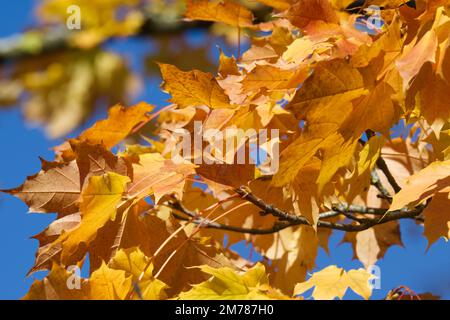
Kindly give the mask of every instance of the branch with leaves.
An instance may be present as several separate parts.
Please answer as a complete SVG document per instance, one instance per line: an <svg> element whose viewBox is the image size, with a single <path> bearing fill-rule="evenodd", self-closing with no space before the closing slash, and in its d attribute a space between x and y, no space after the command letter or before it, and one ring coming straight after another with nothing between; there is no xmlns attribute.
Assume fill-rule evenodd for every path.
<svg viewBox="0 0 450 320"><path fill-rule="evenodd" d="M423 222L421 215L425 208L424 204L413 209L404 208L396 211L390 211L387 209L366 207L364 206L339 204L333 207L333 210L325 212L319 214L319 219L317 223L317 228L324 228L350 232L359 232L370 228L376 225L380 225L389 222L404 219L411 219ZM286 212L272 205L266 203L261 199L257 197L246 187L241 187L234 190L242 199L250 202L261 209L260 215L272 215L279 220L270 228L264 229L248 228L244 228L237 226L232 226L210 221L185 207L179 200L171 200L166 205L175 210L184 214L189 218L184 217L174 213L174 216L178 219L191 222L204 228L210 228L241 233L255 234L268 234L275 233L289 227L301 225L313 226L305 217ZM327 219L340 216L341 214L353 222L357 222L357 224L345 224L326 221ZM374 218L359 218L354 214L369 215L374 215Z"/></svg>

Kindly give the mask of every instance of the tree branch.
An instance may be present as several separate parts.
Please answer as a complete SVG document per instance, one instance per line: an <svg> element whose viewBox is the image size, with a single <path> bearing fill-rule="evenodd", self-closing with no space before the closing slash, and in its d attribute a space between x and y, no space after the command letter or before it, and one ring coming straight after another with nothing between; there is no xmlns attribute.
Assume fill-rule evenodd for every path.
<svg viewBox="0 0 450 320"><path fill-rule="evenodd" d="M201 217L197 213L186 208L177 200L173 201L170 201L167 203L168 207L177 210L190 217L191 219L179 215L173 212L174 217L180 220L189 221L204 228L219 229L234 232L251 234L258 235L271 234L279 231L293 225L289 223L274 223L273 227L265 229L247 228L232 226L227 225L211 221L211 220Z"/></svg>
<svg viewBox="0 0 450 320"><path fill-rule="evenodd" d="M385 161L382 157L381 155L380 155L376 162L376 166L381 170L386 177L389 183L392 187L394 189L395 193L398 193L401 189L401 188L396 181L394 177L390 171ZM375 132L369 129L370 130L366 130L366 134L368 138L369 139L374 136L375 136ZM379 189L383 196L387 195L386 194L385 190L382 191ZM380 186L384 189L381 183L378 178L379 187Z"/></svg>
<svg viewBox="0 0 450 320"><path fill-rule="evenodd" d="M333 207L333 210L325 212L319 214L319 219L317 223L317 228L324 228L350 232L359 232L370 228L374 226L401 219L415 219L423 221L421 214L426 205L420 205L411 210L406 208L399 210L390 212L386 209L352 205L341 204ZM304 217L287 212L265 202L256 196L246 187L241 187L234 190L242 199L252 203L262 210L260 214L265 215L269 214L279 219L271 228L262 229L233 226L217 223L203 217L197 213L188 209L177 199L173 199L167 202L167 206L186 215L187 218L173 212L175 218L180 220L189 221L204 228L209 228L241 233L260 235L275 233L289 227L301 225L312 226L312 224ZM326 221L327 219L341 215L341 214L351 220L349 224ZM376 217L370 218L364 218L356 217L353 213L374 215Z"/></svg>
<svg viewBox="0 0 450 320"><path fill-rule="evenodd" d="M375 186L378 190L380 192L379 197L383 198L384 199L388 202L391 203L392 201L392 197L389 192L384 186L381 181L376 170L372 170L371 173L371 184Z"/></svg>
<svg viewBox="0 0 450 320"><path fill-rule="evenodd" d="M404 219L413 219L424 222L422 213L426 205L420 205L413 209L404 208L400 210L392 211L382 208L374 208L356 205L339 204L334 206L331 211L320 213L316 228L325 228L349 232L357 232L365 230L377 225L383 224L392 221ZM264 229L243 228L239 227L226 225L206 220L198 214L187 209L176 199L169 202L169 207L185 214L192 219L187 219L175 214L175 217L184 220L191 220L192 222L205 228L213 228L236 232L254 234L268 234L277 232L287 227L301 225L312 226L312 223L308 221L305 217L288 212L267 203L263 200L255 195L246 186L242 186L234 190L242 199L250 202L261 209L260 215L271 215L279 220L277 221L272 228ZM396 193L401 190L382 157L377 158L376 166L383 172ZM383 185L377 173L374 169L371 174L371 182L380 192L382 198L386 199L389 203L392 202L392 197L389 192ZM352 221L348 224L330 222L325 219L342 215ZM357 217L354 213L371 215L376 217L367 218L365 217ZM369 139L376 134L371 130L367 130L366 134ZM366 142L360 139L360 142L363 146Z"/></svg>
<svg viewBox="0 0 450 320"><path fill-rule="evenodd" d="M240 195L242 199L246 200L252 203L261 209L263 214L270 214L277 218L281 221L288 221L292 223L300 224L311 225L309 221L304 217L289 213L284 211L269 204L267 204L261 199L256 196L252 193L245 187L241 187L233 190Z"/></svg>
<svg viewBox="0 0 450 320"><path fill-rule="evenodd" d="M381 170L386 177L389 183L392 187L394 189L395 193L398 193L401 189L401 188L396 181L394 177L390 171L384 159L380 156L377 160L376 163L377 167Z"/></svg>

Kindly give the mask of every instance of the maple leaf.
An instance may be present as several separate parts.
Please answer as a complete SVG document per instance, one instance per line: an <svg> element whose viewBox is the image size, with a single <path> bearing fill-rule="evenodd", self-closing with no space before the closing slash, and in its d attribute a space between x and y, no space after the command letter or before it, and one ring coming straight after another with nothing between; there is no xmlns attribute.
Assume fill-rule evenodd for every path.
<svg viewBox="0 0 450 320"><path fill-rule="evenodd" d="M400 192L394 195L392 204L389 209L390 211L399 210L405 206L410 205L416 205L428 199L438 192L442 192L447 189L450 184L450 161L436 161L420 171L409 177L406 181L405 185Z"/></svg>
<svg viewBox="0 0 450 320"><path fill-rule="evenodd" d="M430 246L440 238L442 237L448 241L450 238L450 215L448 209L450 204L450 200L449 196L450 188L448 188L447 192L438 192L433 198L431 202L424 211L425 220L424 227L424 234L428 240L428 247Z"/></svg>
<svg viewBox="0 0 450 320"><path fill-rule="evenodd" d="M262 3L265 5L270 6L279 10L284 10L289 8L290 6L294 1L292 0L257 0L257 1Z"/></svg>
<svg viewBox="0 0 450 320"><path fill-rule="evenodd" d="M137 124L148 119L147 114L153 110L153 106L143 102L140 103L128 108L118 105L114 106L109 110L108 119L97 122L94 126L88 129L77 138L82 141L88 141L92 144L102 144L106 146L104 147L111 148L126 137Z"/></svg>
<svg viewBox="0 0 450 320"><path fill-rule="evenodd" d="M60 265L54 263L50 272L42 281L35 280L26 296L22 298L25 300L119 300L124 300L131 289L131 277L126 277L124 270L115 270L110 268L104 263L95 271L91 275L88 282L86 279L76 278L78 275L65 269Z"/></svg>
<svg viewBox="0 0 450 320"><path fill-rule="evenodd" d="M382 147L384 143L384 138L374 136L368 141L360 152L358 162L352 175L345 183L348 185L349 191L345 199L350 203L367 187L371 180L371 174L380 155Z"/></svg>
<svg viewBox="0 0 450 320"><path fill-rule="evenodd" d="M186 177L195 173L195 166L189 162L176 164L171 160L164 159L159 153L150 153L148 154L143 154L139 156L139 163L133 164L133 180L128 189L128 195L131 197L135 197L142 198L152 194L155 196L155 203L158 203L164 194L175 193L180 196L184 187Z"/></svg>
<svg viewBox="0 0 450 320"><path fill-rule="evenodd" d="M104 262L100 267L100 268L93 272L89 280L90 291L89 294L89 299L102 300L124 300L131 289L132 285L131 281L131 277L126 277L125 271L121 270L116 270L109 268Z"/></svg>
<svg viewBox="0 0 450 320"><path fill-rule="evenodd" d="M164 292L166 285L160 280L153 278L153 266L151 266L145 270L149 260L139 248L135 247L118 251L108 264L108 267L113 269L125 271L127 275L131 275L134 285L138 287L142 299L147 300L155 300L164 299L166 296ZM144 272L143 276L140 280L141 273ZM140 298L137 295L136 298Z"/></svg>
<svg viewBox="0 0 450 320"><path fill-rule="evenodd" d="M370 229L355 233L347 233L342 240L341 243L345 243L347 242L351 243L354 255L353 258L361 261L365 268L376 264L377 260L382 259L390 246L398 245L403 247L403 243L401 239L400 227L399 223L394 221L394 222L389 223L382 226L375 226Z"/></svg>
<svg viewBox="0 0 450 320"><path fill-rule="evenodd" d="M76 140L85 141L91 144L103 144L108 149L112 148L130 134L133 128L140 123L148 120L148 113L153 110L153 105L142 102L128 108L126 108L120 105L113 106L109 111L107 119L99 121L92 127L82 132ZM68 142L66 142L61 145L54 148L56 152L61 153L64 158L73 158L73 153Z"/></svg>
<svg viewBox="0 0 450 320"><path fill-rule="evenodd" d="M310 223L315 227L317 223L320 208L319 207L320 196L316 186L316 182L319 176L321 168L321 161L316 158L312 158L299 172L291 187L292 197L295 212L307 218Z"/></svg>
<svg viewBox="0 0 450 320"><path fill-rule="evenodd" d="M37 280L34 281L26 295L21 299L28 300L82 300L89 291L88 283L80 281L80 289L68 290L68 282L70 281L70 277L74 276L72 272L67 271L64 267L56 263L54 263L49 274L41 281Z"/></svg>
<svg viewBox="0 0 450 320"><path fill-rule="evenodd" d="M178 23L183 14L186 19L216 22L211 29L235 41L244 27L250 48L235 58L220 52L217 74L197 70L183 71L171 64L159 64L163 80L162 89L171 95L170 104L151 116L152 106L143 102L129 108L113 105L107 118L56 148L55 162L42 161L42 170L16 189L2 190L23 200L33 212L58 214L56 219L34 238L40 241L32 271L50 269L44 280L34 282L25 299L282 299L301 294L314 287L313 299L342 299L349 288L367 300L371 295L370 274L363 269L346 271L333 265L306 277L314 267L319 247L327 251L333 229L345 232L342 242L350 242L354 256L366 267L374 264L394 245L402 246L399 219L410 219L423 224L428 245L450 237L450 174L449 47L450 20L447 1L325 0L257 0L275 10L268 21L260 15L260 6L232 1L189 0L184 3L150 3L147 12ZM113 102L121 100L128 74L121 58L102 51L100 44L112 37L145 33L139 1L93 2L84 6L88 19L85 30L70 34L67 43L78 48L99 48L94 52L62 54L57 60L39 59L48 52L45 44L35 60L13 67L11 79L0 92L0 101L10 102L29 92L26 112L27 118L49 121L52 134L66 132L79 123L104 91L114 86ZM253 143L246 135L222 138L221 142L237 141L237 149L245 152L245 164L237 164L238 152L211 150L199 165L198 149L192 157L181 160L173 158L178 144L177 129L196 135L195 121L201 122L204 129L222 133L228 129L253 130L279 130L277 135L257 148L268 155L264 162L258 153L258 165L253 163ZM151 145L132 144L117 152L112 148L157 117L149 137L140 136ZM65 7L51 0L41 6L44 20L64 23ZM72 292L66 284L75 276L65 266L81 266L89 256L89 277L80 280L80 289ZM230 248L243 240L265 260L254 265ZM273 149L280 150L279 171L269 176L267 170ZM164 40L159 55L165 62L174 42ZM119 4L124 4L124 20L117 18ZM395 289L387 298L403 299ZM383 19L383 27L372 25L373 19ZM189 58L203 51L189 48ZM372 10L374 5L381 7L380 16ZM73 118L65 121L68 107ZM184 45L179 51L187 55Z"/></svg>
<svg viewBox="0 0 450 320"><path fill-rule="evenodd" d="M220 76L225 77L229 75L240 75L239 68L236 59L233 57L229 57L225 55L222 51L220 51L219 64L219 68L218 72Z"/></svg>
<svg viewBox="0 0 450 320"><path fill-rule="evenodd" d="M213 76L212 74L196 70L187 72L183 72L174 66L166 64L159 64L159 65L164 82L162 88L173 96L172 97L171 101L181 107L198 106L205 105L211 108L234 108L230 103L229 98Z"/></svg>
<svg viewBox="0 0 450 320"><path fill-rule="evenodd" d="M109 173L102 176L95 176L91 177L89 183L82 193L80 207L81 221L77 227L67 232L63 233L52 243L40 252L35 265L32 269L36 270L50 259L54 258L57 254L61 253L61 260L64 265L69 265L69 262L77 262L81 260L86 253L86 248L96 237L98 230L102 228L108 221L115 219L118 205L121 201L126 188L126 184L130 181L128 177L121 176L114 173Z"/></svg>
<svg viewBox="0 0 450 320"><path fill-rule="evenodd" d="M396 63L398 69L403 78L404 89L406 90L410 87L412 79L418 75L424 65L429 62L433 64L441 62L437 60L436 61L441 43L445 48L445 43L447 36L450 31L450 19L448 14L442 5L436 8L434 20L431 26L427 32L423 34L418 34L414 41L405 46L402 56ZM441 60L443 57L439 57Z"/></svg>
<svg viewBox="0 0 450 320"><path fill-rule="evenodd" d="M81 142L77 140L70 141L72 150L73 150L75 155L80 177L80 185L83 186L88 182L90 177L93 176L105 175L109 172L114 172L120 175L132 177L132 167L130 161L123 157L118 157L108 150L101 144L93 145L83 141Z"/></svg>
<svg viewBox="0 0 450 320"><path fill-rule="evenodd" d="M186 6L185 17L192 20L199 20L221 22L236 27L253 27L253 16L252 12L240 4L230 0L226 0L218 2L203 0L187 0Z"/></svg>
<svg viewBox="0 0 450 320"><path fill-rule="evenodd" d="M68 163L48 162L41 158L42 169L38 174L28 177L24 184L18 188L7 190L0 190L13 195L19 198L27 204L30 212L45 213L59 212L61 214L68 214L78 212L78 203L81 191L79 176L79 170L74 160Z"/></svg>
<svg viewBox="0 0 450 320"><path fill-rule="evenodd" d="M432 125L432 129L436 132L439 132L450 119L450 112L449 108L446 108L445 103L450 97L450 88L447 81L433 76L432 79L428 79L425 85L418 94L419 100L418 109L420 110L420 114Z"/></svg>
<svg viewBox="0 0 450 320"><path fill-rule="evenodd" d="M440 237L449 238L450 224L450 217L446 210L450 204L449 194L450 190L450 161L436 161L407 179L405 184L401 191L393 196L393 201L389 210L398 210L405 206L412 205L417 205L432 197L431 202L424 210L425 219L425 235L428 239L430 245L436 241Z"/></svg>
<svg viewBox="0 0 450 320"><path fill-rule="evenodd" d="M409 88L410 82L419 72L422 67L426 62L430 62L435 63L435 58L437 46L438 44L436 35L434 31L430 30L425 34L415 46L409 45L411 46L407 47L405 53L397 60L396 64L399 71L402 76L404 84L403 85L405 89Z"/></svg>
<svg viewBox="0 0 450 320"><path fill-rule="evenodd" d="M396 174L396 179L399 185L403 187L407 178L424 168L429 164L433 155L425 147L424 143L417 142L413 143L411 135L415 133L412 131L407 139L397 138L387 142L383 147L381 151L381 155L386 162L387 166ZM390 186L387 184L385 185L392 191Z"/></svg>
<svg viewBox="0 0 450 320"><path fill-rule="evenodd" d="M170 297L186 288L188 284L194 284L206 280L205 275L199 270L193 267L206 264L215 267L232 266L219 248L215 246L207 238L199 237L189 237L190 228L180 229L180 224L171 216L170 211L162 205L156 210L145 204L145 199L135 205L131 206L129 210L124 212L122 220L117 222L114 226L106 229L106 233L101 234L102 238L96 248L92 247L96 244L97 238L91 245L92 253L90 253L91 267L97 268L100 260L107 260L115 268L116 263L111 262L118 254L122 261L129 260L131 254L137 262L145 260L148 264L147 257L152 260L142 279L150 280L151 273L158 274L157 279L168 285L164 292ZM155 289L161 288L161 283L153 280L150 284L148 295L156 294ZM142 293L146 285L146 281L137 283ZM146 257L135 251L134 247L138 247ZM142 267L142 263L135 264ZM123 226L121 232L119 225ZM123 249L125 253L119 253ZM160 290L159 294L164 294Z"/></svg>
<svg viewBox="0 0 450 320"><path fill-rule="evenodd" d="M344 296L348 288L352 289L353 291L367 300L370 296L372 291L368 280L373 276L363 269L345 271L344 269L333 266L328 267L315 273L305 282L297 284L294 291L294 295L299 295L313 287L315 287L312 296L317 300L331 300L337 297L340 299Z"/></svg>
<svg viewBox="0 0 450 320"><path fill-rule="evenodd" d="M245 91L260 90L264 88L271 90L275 90L295 88L308 76L308 68L301 68L297 70L293 70L281 69L274 66L266 65L258 65L249 72L241 82Z"/></svg>
<svg viewBox="0 0 450 320"><path fill-rule="evenodd" d="M317 254L319 242L315 231L311 228L305 226L294 229L293 228L282 230L279 235L269 244L270 247L266 250L262 250L263 254L272 260L272 264L269 270L273 273L271 281L273 286L280 289L289 294L293 292L295 284L305 279L308 271L312 269L315 265L315 261ZM260 239L260 242L254 242L259 247L261 242L268 242L270 239Z"/></svg>
<svg viewBox="0 0 450 320"><path fill-rule="evenodd" d="M284 15L296 26L302 28L312 21L318 20L330 23L337 23L339 22L337 13L336 12L331 5L329 1L325 0L299 0L289 7L288 12Z"/></svg>
<svg viewBox="0 0 450 320"><path fill-rule="evenodd" d="M318 135L306 133L302 135L287 147L280 155L280 166L272 181L275 186L282 186L291 183L299 173L300 171L316 154L321 149L324 153L324 157L320 173L317 179L319 187L319 191L322 191L325 186L340 167L347 165L350 159L357 141L353 140L346 142L340 134L335 133L323 134L329 131L322 131Z"/></svg>
<svg viewBox="0 0 450 320"><path fill-rule="evenodd" d="M268 284L268 277L265 272L265 268L261 263L257 263L254 267L241 274L230 268L223 268L215 269L208 266L200 266L201 271L212 276L208 281L199 284L195 286L187 292L183 292L179 295L179 299L200 300L206 299L211 300L239 300L281 298L283 294L272 292Z"/></svg>

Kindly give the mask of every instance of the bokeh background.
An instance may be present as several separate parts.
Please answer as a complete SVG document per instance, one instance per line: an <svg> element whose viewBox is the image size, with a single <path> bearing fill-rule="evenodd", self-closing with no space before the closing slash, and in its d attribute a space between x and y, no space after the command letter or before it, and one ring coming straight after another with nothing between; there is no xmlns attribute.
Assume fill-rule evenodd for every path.
<svg viewBox="0 0 450 320"><path fill-rule="evenodd" d="M228 54L237 54L237 47L223 36L213 36L204 28L187 28L178 32L109 40L101 47L109 53L103 60L87 58L105 68L98 71L116 82L120 91L99 93L100 98L87 103L86 99L92 92L92 88L68 87L74 89L79 88L78 96L73 97L74 105L58 105L58 98L54 104L42 99L40 90L51 91L52 83L46 83L47 87L32 88L36 96L4 106L0 106L0 189L11 188L20 185L28 175L32 175L40 170L40 156L48 160L53 160L52 147L59 144L66 138L75 136L97 120L106 117L107 107L116 102L133 103L143 100L159 107L165 106L168 96L159 89L161 81L155 61L175 64L185 70L195 68L205 71L214 71L218 60L219 47ZM388 291L400 285L408 286L418 293L430 292L444 299L450 299L450 245L441 239L428 249L426 239L421 236L423 229L411 221L401 221L401 229L404 247L396 246L390 248L383 259L376 262L381 270L381 289L374 291L373 298L382 299ZM32 282L45 276L45 272L39 272L28 277L26 273L33 264L37 241L30 237L45 228L56 216L49 214L28 214L26 205L16 198L0 193L0 299L19 299L26 293ZM2 1L0 5L0 40L31 29L39 23L36 17L35 8L40 1L21 0L17 1ZM316 268L320 270L330 264L335 264L346 269L363 267L359 261L353 259L350 244L340 244L343 234L336 231L329 241L330 255L320 248ZM0 62L0 93L13 95L14 87L8 86L8 72L11 67L7 62ZM82 67L83 63L74 67L69 57L66 63L58 56L48 58L51 65L52 59L62 61L61 65L75 73ZM239 243L234 248L245 257L250 255L251 248L244 243ZM65 108L65 112L73 114L67 118L55 116L55 108ZM77 109L84 104L93 104L91 109ZM51 117L45 114L46 108L53 108ZM346 299L358 298L348 291ZM45 63L31 58L31 64ZM402 125L393 134L402 134ZM248 44L242 41L241 50ZM253 254L252 259L259 259ZM74 92L64 92L68 95Z"/></svg>

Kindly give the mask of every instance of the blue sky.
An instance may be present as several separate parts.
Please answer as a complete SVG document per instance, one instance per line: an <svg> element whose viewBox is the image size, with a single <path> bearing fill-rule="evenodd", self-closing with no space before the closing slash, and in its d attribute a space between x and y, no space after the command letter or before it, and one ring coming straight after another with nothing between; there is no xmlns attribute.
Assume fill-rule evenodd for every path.
<svg viewBox="0 0 450 320"><path fill-rule="evenodd" d="M377 263L381 269L381 290L374 291L373 298L381 298L386 295L387 291L399 285L407 285L417 292L431 291L447 299L450 299L450 244L446 244L444 240L440 240L426 252L427 241L421 236L423 229L409 220L401 224L404 248L396 246L389 249L384 258ZM54 214L27 214L27 207L19 200L11 196L0 194L0 299L18 299L25 294L35 277L41 278L44 273L38 273L27 278L26 273L34 262L34 254L37 248L37 242L29 237L39 232L54 219ZM15 187L21 184L27 176L40 171L39 155L49 160L54 157L50 149L62 140L49 140L41 128L32 126L24 121L19 108L15 107L10 109L0 109L0 140L2 144L2 152L0 158L0 189ZM31 0L11 1L2 1L0 13L0 38L33 26L33 16L32 9L35 2ZM317 261L317 270L332 263L348 269L362 267L361 263L353 259L350 244L338 245L343 233L335 233L330 240L330 257L321 249ZM144 53L151 45L150 41L128 40L111 44L110 48L126 55L130 60L132 67L137 70L142 68L142 58ZM146 79L142 92L136 97L136 101L143 100L162 107L167 96L159 91L159 79ZM189 41L202 45L202 33L192 32L188 36ZM241 244L236 247L245 257L248 253L248 248ZM98 118L102 118L106 115L97 113L85 126L91 124ZM356 298L350 292L346 298Z"/></svg>

